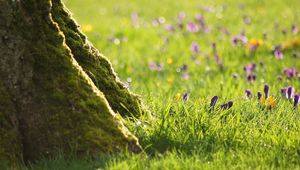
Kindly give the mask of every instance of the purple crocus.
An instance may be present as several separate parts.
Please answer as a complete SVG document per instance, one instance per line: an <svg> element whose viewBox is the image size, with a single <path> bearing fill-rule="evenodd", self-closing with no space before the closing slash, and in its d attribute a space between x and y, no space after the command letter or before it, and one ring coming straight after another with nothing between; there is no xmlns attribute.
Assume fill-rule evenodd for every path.
<svg viewBox="0 0 300 170"><path fill-rule="evenodd" d="M286 99L287 97L287 88L282 88L281 90L281 94L282 98Z"/></svg>
<svg viewBox="0 0 300 170"><path fill-rule="evenodd" d="M251 64L253 63L249 64L248 64L244 66L244 71L247 73L251 73L255 71L256 65L257 64Z"/></svg>
<svg viewBox="0 0 300 170"><path fill-rule="evenodd" d="M286 76L290 78L295 77L297 76L298 72L299 71L295 68L285 68L287 69L283 69L285 70L283 71Z"/></svg>
<svg viewBox="0 0 300 170"><path fill-rule="evenodd" d="M260 100L262 96L262 93L259 91L258 90L257 97L258 95L258 100Z"/></svg>
<svg viewBox="0 0 300 170"><path fill-rule="evenodd" d="M297 34L299 30L296 24L293 24L292 27L292 33L296 35Z"/></svg>
<svg viewBox="0 0 300 170"><path fill-rule="evenodd" d="M139 17L137 12L133 12L132 14L131 12L131 18L133 21L137 21Z"/></svg>
<svg viewBox="0 0 300 170"><path fill-rule="evenodd" d="M149 68L152 72L153 71L157 69L157 67L156 63L152 61L152 62L149 63Z"/></svg>
<svg viewBox="0 0 300 170"><path fill-rule="evenodd" d="M232 107L233 105L233 101L230 101L226 104L228 104L228 109Z"/></svg>
<svg viewBox="0 0 300 170"><path fill-rule="evenodd" d="M232 101L228 101L227 103L219 105L221 106L219 107L223 110L231 108L233 106L233 102Z"/></svg>
<svg viewBox="0 0 300 170"><path fill-rule="evenodd" d="M251 24L251 19L247 16L243 16L243 20L244 24L248 25Z"/></svg>
<svg viewBox="0 0 300 170"><path fill-rule="evenodd" d="M280 49L276 49L274 52L274 54L275 58L279 60L283 59L283 53Z"/></svg>
<svg viewBox="0 0 300 170"><path fill-rule="evenodd" d="M175 27L173 25L169 24L165 26L165 30L169 32L175 32Z"/></svg>
<svg viewBox="0 0 300 170"><path fill-rule="evenodd" d="M250 89L246 89L248 90L245 90L245 95L247 98L251 98L252 97L252 93L251 93Z"/></svg>
<svg viewBox="0 0 300 170"><path fill-rule="evenodd" d="M186 13L184 12L180 12L177 17L179 21L180 20L181 21L185 19L186 17Z"/></svg>
<svg viewBox="0 0 300 170"><path fill-rule="evenodd" d="M182 79L184 80L188 80L189 79L189 75L188 72L184 72L182 75Z"/></svg>
<svg viewBox="0 0 300 170"><path fill-rule="evenodd" d="M192 22L189 22L187 25L187 30L192 33L195 33L199 31L199 26L196 24Z"/></svg>
<svg viewBox="0 0 300 170"><path fill-rule="evenodd" d="M183 101L187 101L189 97L189 93L187 92L186 92L183 94L183 98L182 96Z"/></svg>
<svg viewBox="0 0 300 170"><path fill-rule="evenodd" d="M246 73L246 77L249 82L254 82L256 79L256 74L254 73L256 66L256 64L248 64L244 66L244 70Z"/></svg>
<svg viewBox="0 0 300 170"><path fill-rule="evenodd" d="M164 67L164 64L162 63L158 63L157 66L157 71L162 71Z"/></svg>
<svg viewBox="0 0 300 170"><path fill-rule="evenodd" d="M202 28L204 28L205 25L203 16L201 15L196 15L196 19Z"/></svg>
<svg viewBox="0 0 300 170"><path fill-rule="evenodd" d="M183 80L188 80L189 78L188 69L188 65L186 64L184 64L181 68L180 70L183 72L182 75Z"/></svg>
<svg viewBox="0 0 300 170"><path fill-rule="evenodd" d="M184 26L184 25L182 21L178 21L177 24L177 25L181 30Z"/></svg>
<svg viewBox="0 0 300 170"><path fill-rule="evenodd" d="M231 42L232 40L232 45L235 46L237 46L239 42L239 37L238 36L234 36L233 38L232 36Z"/></svg>
<svg viewBox="0 0 300 170"><path fill-rule="evenodd" d="M220 27L218 28L221 33L225 35L230 35L230 33L226 27Z"/></svg>
<svg viewBox="0 0 300 170"><path fill-rule="evenodd" d="M299 98L300 98L299 94L296 94L294 97L294 107L298 107L297 106L299 103Z"/></svg>
<svg viewBox="0 0 300 170"><path fill-rule="evenodd" d="M187 64L183 64L182 68L180 69L184 72L186 72L188 69L188 65Z"/></svg>
<svg viewBox="0 0 300 170"><path fill-rule="evenodd" d="M196 42L192 42L191 49L193 55L195 55L199 53L200 52L200 48L198 43Z"/></svg>
<svg viewBox="0 0 300 170"><path fill-rule="evenodd" d="M291 86L290 85L287 89L287 97L288 99L292 99L292 98L294 94L294 88Z"/></svg>
<svg viewBox="0 0 300 170"><path fill-rule="evenodd" d="M252 83L253 82L256 80L256 74L252 73L248 75L247 76L247 80Z"/></svg>
<svg viewBox="0 0 300 170"><path fill-rule="evenodd" d="M212 43L211 44L211 45L213 52L214 59L216 63L220 66L221 66L222 69L223 66L222 61L220 57L217 52L216 43L214 42Z"/></svg>
<svg viewBox="0 0 300 170"><path fill-rule="evenodd" d="M240 44L245 46L246 45L248 41L247 37L243 36L244 35L241 35L237 36L233 36L231 40L232 41L232 45L235 46L239 45Z"/></svg>
<svg viewBox="0 0 300 170"><path fill-rule="evenodd" d="M152 60L149 64L149 69L152 71L162 71L164 67L164 64L163 63L159 63L157 64L153 61Z"/></svg>
<svg viewBox="0 0 300 170"><path fill-rule="evenodd" d="M268 98L269 94L269 87L266 83L264 86L264 90L265 98Z"/></svg>
<svg viewBox="0 0 300 170"><path fill-rule="evenodd" d="M210 107L213 108L214 108L218 100L218 98L219 97L215 96L213 97L212 98L210 103Z"/></svg>

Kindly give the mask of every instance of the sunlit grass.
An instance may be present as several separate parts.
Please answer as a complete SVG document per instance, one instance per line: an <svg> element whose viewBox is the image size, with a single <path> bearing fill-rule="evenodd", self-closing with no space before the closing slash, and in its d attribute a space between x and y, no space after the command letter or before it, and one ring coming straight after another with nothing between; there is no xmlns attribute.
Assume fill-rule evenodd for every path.
<svg viewBox="0 0 300 170"><path fill-rule="evenodd" d="M283 87L292 86L300 93L300 82L298 78L289 79L282 73L285 68L295 67L300 71L300 58L291 57L293 53L300 53L299 47L293 47L284 53L284 60L277 60L271 51L273 46L285 42L291 43L299 34L291 34L291 28L294 23L299 25L300 9L300 2L296 0L282 1L283 0L265 1L252 0L243 2L235 0L223 1L219 0L213 1L180 1L166 0L154 1L140 0L136 1L114 0L87 0L83 1L75 0L65 0L66 5L72 12L91 42L105 55L110 59L116 71L121 79L129 84L132 91L141 95L151 113L132 120L124 119L129 129L139 138L144 150L143 154L135 155L124 153L113 155L102 155L95 159L65 159L62 155L54 160L43 160L34 165L30 169L191 169L256 169L300 169L300 126L299 109L293 108L293 102L282 98L280 91ZM197 14L203 15L205 23L212 30L208 33L189 33L185 27L181 30L176 25L179 12L186 12L185 24L194 20ZM248 45L233 47L230 39L235 35L239 35L243 31L250 42L258 41L259 46L254 54L249 52ZM263 107L257 97L257 91L263 92L264 84L268 84L270 88L270 95L274 97L276 105L270 109ZM216 107L230 100L233 101L233 107L227 110L219 110L209 111L210 99L216 95L220 98ZM256 80L252 83L247 80L244 66L250 63L256 63ZM217 52L222 61L223 69L215 62L211 43L216 43ZM200 45L200 51L194 59L191 48L193 41ZM175 32L168 32L165 28L169 23L176 27ZM163 24L154 27L153 21L158 18L164 20ZM253 97L248 100L245 96L245 89L250 89ZM249 17L252 22L248 25L243 23L243 17ZM163 69L154 69L148 68L151 63L158 65ZM187 102L181 99L184 93L189 93ZM229 35L222 33L221 28L229 30ZM138 18L133 23L133 17L138 13ZM188 78L183 74L188 73ZM187 70L183 69L186 64Z"/></svg>

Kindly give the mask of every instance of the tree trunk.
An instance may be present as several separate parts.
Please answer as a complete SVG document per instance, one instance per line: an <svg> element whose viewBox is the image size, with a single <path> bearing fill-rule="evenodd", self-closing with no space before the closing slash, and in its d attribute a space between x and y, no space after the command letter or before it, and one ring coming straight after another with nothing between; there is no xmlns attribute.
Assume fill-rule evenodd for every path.
<svg viewBox="0 0 300 170"><path fill-rule="evenodd" d="M93 155L103 152L113 152L128 149L134 152L140 152L140 147L136 137L129 132L122 123L117 113L123 116L132 114L137 115L142 112L140 99L135 95L129 92L119 80L113 70L109 61L103 56L89 43L84 35L79 31L79 27L62 4L61 0L0 0L0 126L0 161L7 161L10 165L37 160L42 156L47 157L52 156L59 151L70 152L75 152L79 155L89 154Z"/></svg>

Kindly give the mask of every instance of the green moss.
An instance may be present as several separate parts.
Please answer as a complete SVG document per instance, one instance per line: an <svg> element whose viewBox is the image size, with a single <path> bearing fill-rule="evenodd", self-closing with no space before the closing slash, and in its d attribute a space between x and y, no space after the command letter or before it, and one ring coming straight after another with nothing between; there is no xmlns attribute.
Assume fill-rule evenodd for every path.
<svg viewBox="0 0 300 170"><path fill-rule="evenodd" d="M143 110L141 105L141 101L138 96L132 93L121 83L116 75L113 70L110 62L102 55L88 42L86 37L80 32L79 27L71 17L65 8L60 0L53 0L53 4L52 13L54 21L58 23L60 28L66 37L66 43L70 48L74 57L82 67L87 74L91 77L96 86L103 92L110 105L115 112L119 112L122 116L132 114L137 116L145 111Z"/></svg>
<svg viewBox="0 0 300 170"><path fill-rule="evenodd" d="M0 133L1 137L0 146L0 158L5 161L11 161L20 162L21 158L26 162L34 161L43 157L51 157L61 150L66 153L75 152L79 155L83 155L90 154L94 155L104 152L110 152L121 151L127 149L134 151L140 150L137 138L128 131L110 107L103 93L97 88L89 77L73 57L71 50L65 42L65 35L60 29L60 25L53 21L50 13L51 1L30 0L25 2L17 2L17 7L14 15L13 28L15 36L23 37L26 51L22 51L24 57L23 62L27 64L23 67L32 72L32 76L28 78L24 76L20 81L28 82L26 87L21 87L19 97L26 97L25 101L18 100L12 103L9 95L5 93L4 86L0 85ZM14 109L15 105L18 109L16 113ZM111 79L108 75L105 79ZM106 80L110 83L115 81ZM11 122L11 118L16 121ZM20 147L22 143L22 152Z"/></svg>
<svg viewBox="0 0 300 170"><path fill-rule="evenodd" d="M5 161L7 165L16 166L17 161L18 162L22 162L23 158L22 157L22 149L18 131L18 125L16 116L16 112L10 96L4 86L2 82L0 80L0 137L1 135L0 142L0 164L4 164Z"/></svg>

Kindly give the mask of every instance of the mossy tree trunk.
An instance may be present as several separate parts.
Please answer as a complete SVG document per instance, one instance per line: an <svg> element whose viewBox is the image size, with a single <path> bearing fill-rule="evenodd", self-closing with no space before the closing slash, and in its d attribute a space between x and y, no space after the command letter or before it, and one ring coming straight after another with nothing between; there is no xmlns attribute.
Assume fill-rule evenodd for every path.
<svg viewBox="0 0 300 170"><path fill-rule="evenodd" d="M67 153L73 151L80 155L90 154L95 155L102 152L113 152L127 149L136 152L141 151L136 137L129 132L121 122L119 114L123 116L130 115L137 115L143 112L140 106L140 101L137 96L129 92L119 80L113 70L109 61L103 56L89 43L84 35L79 31L79 27L62 4L61 0L0 0L0 126L0 161L5 161L12 165L36 160L42 157L52 156L61 150Z"/></svg>

